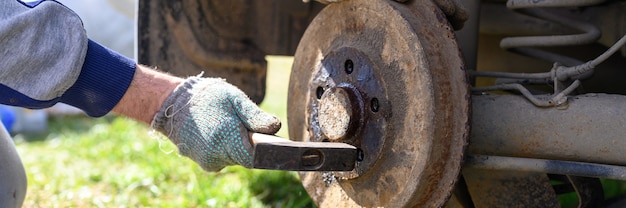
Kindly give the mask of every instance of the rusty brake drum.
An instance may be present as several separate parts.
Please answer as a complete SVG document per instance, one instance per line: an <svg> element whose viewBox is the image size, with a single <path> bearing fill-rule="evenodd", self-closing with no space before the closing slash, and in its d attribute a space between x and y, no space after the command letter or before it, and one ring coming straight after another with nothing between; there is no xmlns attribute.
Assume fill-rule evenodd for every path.
<svg viewBox="0 0 626 208"><path fill-rule="evenodd" d="M459 175L469 132L470 96L462 61L453 31L444 14L430 1L411 1L405 5L388 0L352 0L328 5L313 21L306 31L297 49L290 79L288 103L288 120L290 137L304 141L343 142L359 147L359 155L355 170L348 172L300 172L302 182L311 197L320 207L410 207L414 206L441 207L449 198Z"/></svg>

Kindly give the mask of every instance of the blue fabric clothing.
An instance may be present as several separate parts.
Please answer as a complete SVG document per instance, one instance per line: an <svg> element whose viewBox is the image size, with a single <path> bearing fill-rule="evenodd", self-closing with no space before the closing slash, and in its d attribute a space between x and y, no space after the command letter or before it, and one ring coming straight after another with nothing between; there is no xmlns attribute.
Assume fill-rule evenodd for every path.
<svg viewBox="0 0 626 208"><path fill-rule="evenodd" d="M0 0L0 68L0 104L24 107L34 109L50 107L58 102L69 104L83 110L89 115L95 117L105 115L117 104L128 88L134 75L136 65L135 61L113 51L93 41L89 40L79 17L72 11L56 1L41 1L25 3L17 0Z"/></svg>

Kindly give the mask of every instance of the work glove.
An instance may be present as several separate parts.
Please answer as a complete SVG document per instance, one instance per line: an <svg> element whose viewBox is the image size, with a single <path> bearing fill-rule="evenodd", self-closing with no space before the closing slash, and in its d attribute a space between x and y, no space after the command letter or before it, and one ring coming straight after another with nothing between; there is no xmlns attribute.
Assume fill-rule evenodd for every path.
<svg viewBox="0 0 626 208"><path fill-rule="evenodd" d="M463 26L464 22L469 18L469 15L462 4L461 4L460 0L432 0L444 13L451 24L455 30L460 30ZM323 4L336 3L348 0L313 0ZM410 0L393 0L397 2L405 3ZM306 4L312 0L303 0Z"/></svg>
<svg viewBox="0 0 626 208"><path fill-rule="evenodd" d="M247 97L247 95L236 87L219 78L210 78L190 77L182 83L171 93L155 116L152 122L152 127L167 136L178 148L180 154L190 158L207 171L217 171L229 165L241 165L248 168L252 168L253 152L253 147L250 142L248 132L257 132L269 134L275 134L280 128L281 124L278 118L263 111Z"/></svg>

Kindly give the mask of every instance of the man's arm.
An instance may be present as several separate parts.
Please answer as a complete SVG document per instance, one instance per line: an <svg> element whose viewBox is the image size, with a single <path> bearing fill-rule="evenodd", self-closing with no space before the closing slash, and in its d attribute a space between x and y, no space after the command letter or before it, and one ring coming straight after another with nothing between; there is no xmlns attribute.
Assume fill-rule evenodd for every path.
<svg viewBox="0 0 626 208"><path fill-rule="evenodd" d="M228 165L238 164L248 167L252 167L253 148L248 137L249 132L258 132L272 134L278 131L281 125L279 120L274 116L264 112L244 94L241 90L219 78L211 78L191 77L184 79L154 70L139 64L130 86L118 104L113 108L113 112L129 117L147 124L167 136L178 148L180 154L189 157L207 171L217 171Z"/></svg>
<svg viewBox="0 0 626 208"><path fill-rule="evenodd" d="M190 77L184 80L137 64L132 60L86 38L79 18L70 10L54 1L46 1L28 5L12 0L0 1L0 49L0 103L29 108L46 108L58 102L62 102L79 108L89 115L97 117L112 111L148 124L168 137L179 148L179 153L192 159L207 171L216 171L228 165L239 164L251 168L252 158L252 149L248 136L249 131L273 134L280 128L280 121L275 117L264 112L236 87L219 78Z"/></svg>
<svg viewBox="0 0 626 208"><path fill-rule="evenodd" d="M130 86L118 104L113 108L113 112L129 117L142 122L149 125L159 108L160 109L162 104L170 94L184 79L177 77L151 69L142 65L137 65L136 71Z"/></svg>

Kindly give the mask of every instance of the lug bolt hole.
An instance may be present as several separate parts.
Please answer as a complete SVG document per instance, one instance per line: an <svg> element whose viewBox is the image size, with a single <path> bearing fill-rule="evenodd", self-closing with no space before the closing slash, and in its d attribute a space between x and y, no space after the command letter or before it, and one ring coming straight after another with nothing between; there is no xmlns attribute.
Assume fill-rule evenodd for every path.
<svg viewBox="0 0 626 208"><path fill-rule="evenodd" d="M354 70L354 64L352 60L348 59L345 62L344 67L345 71L347 74L351 74Z"/></svg>
<svg viewBox="0 0 626 208"><path fill-rule="evenodd" d="M324 91L323 87L318 87L316 90L316 95L317 99L321 99L323 94L324 94Z"/></svg>
<svg viewBox="0 0 626 208"><path fill-rule="evenodd" d="M364 160L365 154L364 156L364 152L361 148L357 148L357 156L356 160L359 162L361 162Z"/></svg>
<svg viewBox="0 0 626 208"><path fill-rule="evenodd" d="M371 111L374 112L378 112L380 107L379 104L379 102L377 98L372 98L370 105Z"/></svg>

